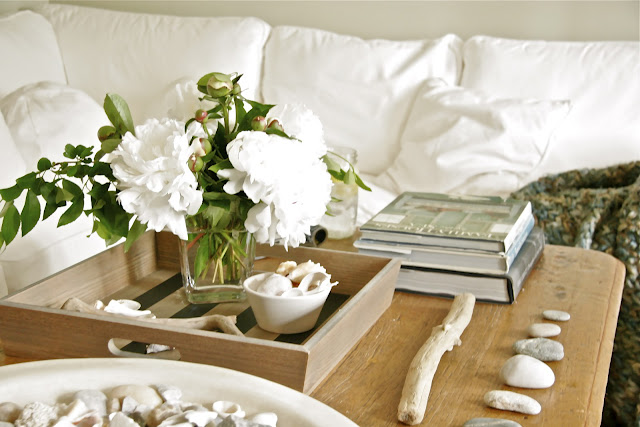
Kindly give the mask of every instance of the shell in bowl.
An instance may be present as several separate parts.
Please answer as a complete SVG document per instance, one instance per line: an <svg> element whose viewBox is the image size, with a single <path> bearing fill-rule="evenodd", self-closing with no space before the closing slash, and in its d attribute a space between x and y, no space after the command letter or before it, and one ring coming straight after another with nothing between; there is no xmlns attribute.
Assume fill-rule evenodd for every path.
<svg viewBox="0 0 640 427"><path fill-rule="evenodd" d="M258 291L261 285L276 273L267 272L258 274L247 278L243 285L245 289L249 303L254 313L258 326L267 331L282 334L289 334L305 332L313 328L317 321L322 308L332 288L337 283L330 283L330 277L324 273L320 273L326 276L322 279L318 277L310 278L303 288L292 288L279 295L269 295ZM319 285L318 280L323 280Z"/></svg>

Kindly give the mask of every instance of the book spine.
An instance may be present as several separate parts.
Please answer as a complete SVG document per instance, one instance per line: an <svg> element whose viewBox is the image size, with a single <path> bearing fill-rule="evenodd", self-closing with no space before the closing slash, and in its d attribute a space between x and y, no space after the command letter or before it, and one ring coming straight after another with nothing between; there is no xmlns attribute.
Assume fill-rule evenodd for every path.
<svg viewBox="0 0 640 427"><path fill-rule="evenodd" d="M527 238L525 244L516 258L510 270L506 275L507 281L509 288L509 294L511 302L515 301L524 284L524 283L539 259L543 251L545 243L544 231L538 227L534 227Z"/></svg>
<svg viewBox="0 0 640 427"><path fill-rule="evenodd" d="M524 228L517 235L513 243L509 249L505 254L506 260L506 269L505 273L508 272L511 267L517 256L521 250L534 227L535 223L535 219L532 214L525 224Z"/></svg>

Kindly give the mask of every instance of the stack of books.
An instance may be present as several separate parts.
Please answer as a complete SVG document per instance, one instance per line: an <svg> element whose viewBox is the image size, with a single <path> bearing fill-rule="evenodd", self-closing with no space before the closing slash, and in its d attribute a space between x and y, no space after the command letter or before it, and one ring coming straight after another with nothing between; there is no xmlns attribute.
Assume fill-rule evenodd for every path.
<svg viewBox="0 0 640 427"><path fill-rule="evenodd" d="M473 293L478 301L505 303L513 303L530 273L541 255L544 247L544 233L535 224L530 202L495 197L406 192L402 194L361 227L362 235L354 244L362 254L402 258L402 264L397 283L396 289L450 297L466 292Z"/></svg>

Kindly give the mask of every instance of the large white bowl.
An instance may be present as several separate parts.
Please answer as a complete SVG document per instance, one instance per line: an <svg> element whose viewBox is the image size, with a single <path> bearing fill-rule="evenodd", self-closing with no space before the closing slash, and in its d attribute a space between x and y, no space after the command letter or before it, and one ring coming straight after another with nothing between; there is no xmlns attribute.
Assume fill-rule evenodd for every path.
<svg viewBox="0 0 640 427"><path fill-rule="evenodd" d="M80 358L30 362L0 367L0 402L10 401L22 406L30 402L38 401L48 404L59 402L69 403L73 394L79 390L92 389L107 391L117 385L134 384L155 386L161 384L176 386L183 391L183 401L200 403L211 409L212 402L226 400L238 403L246 412L249 417L261 412L275 412L278 416L278 427L322 427L326 426L357 427L355 423L328 406L304 394L268 380L244 373L214 366L178 361L137 358Z"/></svg>
<svg viewBox="0 0 640 427"><path fill-rule="evenodd" d="M305 332L313 328L316 323L322 308L331 290L330 287L320 292L299 296L293 296L287 297L266 295L255 290L269 273L260 273L246 279L243 284L247 297L256 319L258 326L267 331L282 334L289 334Z"/></svg>

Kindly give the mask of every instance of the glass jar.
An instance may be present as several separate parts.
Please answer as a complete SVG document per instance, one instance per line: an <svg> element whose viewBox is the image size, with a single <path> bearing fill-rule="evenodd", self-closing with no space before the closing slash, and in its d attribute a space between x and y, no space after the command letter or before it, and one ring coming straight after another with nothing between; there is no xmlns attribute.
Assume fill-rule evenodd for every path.
<svg viewBox="0 0 640 427"><path fill-rule="evenodd" d="M358 185L354 182L347 184L332 178L333 182L333 186L331 194L332 199L327 208L327 213L323 217L320 224L327 229L327 237L330 239L342 239L350 237L355 233L356 227L358 200ZM349 167L349 163L355 167L357 160L357 150L347 147L330 147L327 154L335 161L341 165L341 169L347 171Z"/></svg>

